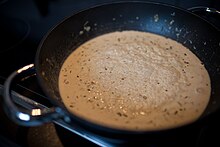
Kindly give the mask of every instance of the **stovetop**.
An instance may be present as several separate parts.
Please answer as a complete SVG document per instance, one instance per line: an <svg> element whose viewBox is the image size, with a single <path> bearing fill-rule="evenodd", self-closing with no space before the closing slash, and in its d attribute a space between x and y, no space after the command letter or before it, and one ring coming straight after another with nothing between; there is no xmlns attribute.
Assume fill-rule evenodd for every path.
<svg viewBox="0 0 220 147"><path fill-rule="evenodd" d="M0 53L0 85L2 85L10 73L23 66L34 62L35 55L38 45L43 37L52 27L65 18L81 10L100 4L108 2L114 2L118 0L114 0L61 0L0 0L0 38L1 42ZM65 142L58 136L56 128L53 123L46 124L38 127L22 127L15 124L8 119L2 110L0 110L0 146L27 146L31 147L38 146L66 146ZM217 118L220 114L218 111L216 114L207 121L206 125L200 129L189 143L189 145L198 146L214 145L215 142L220 146L220 142L214 134L215 132L219 133L220 127L218 124L219 122ZM184 8L185 9L198 6L212 7L220 10L220 0L202 0L204 1L196 0L152 0L155 2L160 2L169 4ZM34 76L33 78L25 82L21 82L19 88L22 93L28 96L35 97L43 97L44 95L40 89ZM95 145L71 133L71 135L67 135L72 141L73 145ZM208 21L215 22L216 26L220 28L220 21L218 22L212 18L205 17L209 19ZM62 128L58 128L59 131ZM1 100L2 102L2 98L0 95ZM141 1L145 0L138 0Z"/></svg>

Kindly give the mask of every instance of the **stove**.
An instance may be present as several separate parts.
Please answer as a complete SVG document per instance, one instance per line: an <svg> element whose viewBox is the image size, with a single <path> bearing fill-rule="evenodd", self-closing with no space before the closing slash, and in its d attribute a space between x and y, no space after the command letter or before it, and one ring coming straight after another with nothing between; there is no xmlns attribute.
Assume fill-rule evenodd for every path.
<svg viewBox="0 0 220 147"><path fill-rule="evenodd" d="M2 94L2 86L5 80L9 75L12 72L28 64L33 63L38 45L43 37L52 27L65 18L81 10L100 4L118 1L116 0L74 0L76 1L68 0L0 0L0 17L1 21L0 26L0 38L1 42L0 55L0 94ZM0 146L14 147L25 146L31 147L40 146L56 146L60 147L64 146L83 145L96 146L95 144L88 141L81 137L72 133L57 125L50 123L37 127L23 127L17 125L8 119L2 110L0 110ZM205 121L202 126L195 129L196 130L182 135L188 137L189 139L179 141L176 145L181 146L181 144L200 147L201 146L220 146L220 142L215 134L215 133L219 134L220 130L219 121L217 118L220 116L220 112L216 112ZM169 4L186 9L199 6L214 8L220 11L220 1L218 0L154 0L154 2L160 2ZM38 100L44 99L44 95L36 81L36 77L32 76L28 80L19 82L16 90L26 96ZM196 12L197 14L201 15L220 29L220 16L208 15L206 13ZM65 138L60 136L59 137L60 132L65 132ZM44 103L50 105L48 101L44 100ZM2 96L0 96L0 101L2 104Z"/></svg>

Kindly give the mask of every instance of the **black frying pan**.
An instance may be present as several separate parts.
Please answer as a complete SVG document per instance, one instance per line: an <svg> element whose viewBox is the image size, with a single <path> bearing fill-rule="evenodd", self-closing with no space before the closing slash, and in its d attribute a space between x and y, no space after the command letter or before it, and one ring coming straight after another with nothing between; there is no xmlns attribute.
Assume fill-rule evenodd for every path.
<svg viewBox="0 0 220 147"><path fill-rule="evenodd" d="M113 143L114 144L126 142L137 142L137 140L146 140L146 135L158 134L178 129L178 128L167 130L152 132L132 132L123 130L119 130L94 124L67 112L60 98L58 86L58 77L62 64L68 55L81 44L90 39L102 34L115 31L130 30L134 30L150 32L162 35L168 37L181 43L187 47L201 59L210 75L212 89L211 98L207 108L200 119L202 120L220 108L220 36L220 32L211 24L199 17L185 10L163 4L136 2L125 2L123 3L116 3L94 7L71 16L59 24L46 35L39 46L36 56L35 65L38 81L50 101L54 104L55 108L46 111L42 111L43 115L35 116L28 111L22 114L29 116L29 120L21 120L21 116L17 108L13 109L14 105L10 99L10 83L15 76L21 73L27 73L26 69L30 71L33 70L33 65L27 67L12 74L5 83L5 87L4 96L6 105L13 108L5 108L10 117L17 122L24 125L34 125L53 120L61 119L68 124L67 128L74 129L76 133L87 134L91 140L99 144Z"/></svg>

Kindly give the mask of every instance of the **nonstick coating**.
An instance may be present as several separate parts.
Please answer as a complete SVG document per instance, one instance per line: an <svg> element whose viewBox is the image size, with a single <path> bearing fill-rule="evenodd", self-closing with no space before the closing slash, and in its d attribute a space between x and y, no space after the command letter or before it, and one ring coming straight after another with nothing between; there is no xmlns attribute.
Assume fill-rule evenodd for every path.
<svg viewBox="0 0 220 147"><path fill-rule="evenodd" d="M207 108L201 118L205 117L219 109L220 105L220 36L220 32L211 24L199 17L185 10L163 4L136 2L126 2L124 3L115 3L96 7L80 12L69 17L59 24L48 33L40 44L36 57L36 61L35 63L38 80L42 88L50 100L61 106L63 106L59 93L58 82L59 72L64 61L69 54L80 45L86 41L99 35L109 32L127 30L135 30L155 33L175 40L181 43L197 55L204 64L210 75L212 88L211 99Z"/></svg>

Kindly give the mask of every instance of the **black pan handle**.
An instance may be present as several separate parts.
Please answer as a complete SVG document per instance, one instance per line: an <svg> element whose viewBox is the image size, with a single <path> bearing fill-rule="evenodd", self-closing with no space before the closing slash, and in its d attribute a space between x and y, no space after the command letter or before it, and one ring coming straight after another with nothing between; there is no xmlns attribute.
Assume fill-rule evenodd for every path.
<svg viewBox="0 0 220 147"><path fill-rule="evenodd" d="M0 90L3 88L3 104L5 111L9 118L13 120L16 123L20 125L27 126L35 126L43 124L48 122L52 122L88 140L100 146L109 146L108 144L99 137L97 137L90 133L86 133L86 130L75 124L76 125L71 125L71 119L68 115L68 112L67 112L59 107L57 107L49 108L31 99L21 95L11 90L14 83L16 85L16 81L22 79L27 79L27 77L32 76L30 75L36 74L34 66L34 64L30 64L14 72L7 78L3 87L0 84ZM21 107L23 108L21 111Z"/></svg>
<svg viewBox="0 0 220 147"><path fill-rule="evenodd" d="M189 11L197 15L198 15L203 18L210 22L215 26L216 26L219 31L220 31L220 11L214 8L212 8L201 6L196 6L198 7L193 7L186 9Z"/></svg>
<svg viewBox="0 0 220 147"><path fill-rule="evenodd" d="M53 120L57 120L61 118L64 118L64 114L62 109L58 107L46 108L39 107L39 103L33 103L27 99L25 100L27 101L22 101L23 105L31 105L33 109L29 110L24 108L22 109L15 104L13 100L12 92L11 88L13 84L17 79L20 79L34 74L35 72L34 64L30 64L12 73L6 80L4 84L3 94L4 100L4 106L3 104L6 113L10 119L11 119L15 122L21 125L28 126L35 126L40 125L47 122L52 122Z"/></svg>

